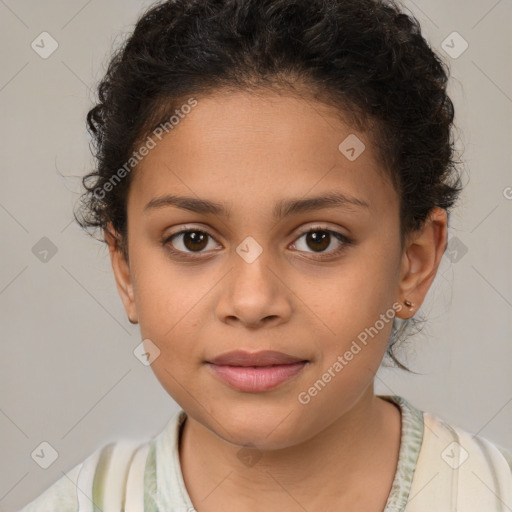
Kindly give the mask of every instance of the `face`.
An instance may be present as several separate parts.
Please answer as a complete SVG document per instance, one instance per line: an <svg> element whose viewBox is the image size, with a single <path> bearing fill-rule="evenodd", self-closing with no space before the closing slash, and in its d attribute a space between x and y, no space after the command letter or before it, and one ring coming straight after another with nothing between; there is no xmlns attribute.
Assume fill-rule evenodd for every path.
<svg viewBox="0 0 512 512"><path fill-rule="evenodd" d="M403 287L411 259L401 252L399 237L399 206L397 193L380 168L377 153L368 135L354 130L325 106L288 95L219 94L198 100L197 106L149 152L134 172L127 203L129 266L110 245L117 284L129 316L136 317L150 353L156 345L160 353L151 366L160 383L189 416L222 438L240 445L252 443L269 448L288 447L311 438L351 410L362 397L372 392L373 377L382 360L391 331L393 314L401 309ZM278 351L305 362L264 369L228 369L210 364L217 357L237 349L252 353L267 350ZM365 147L356 159L341 143L348 137ZM192 198L180 202L164 200L170 196Z"/></svg>

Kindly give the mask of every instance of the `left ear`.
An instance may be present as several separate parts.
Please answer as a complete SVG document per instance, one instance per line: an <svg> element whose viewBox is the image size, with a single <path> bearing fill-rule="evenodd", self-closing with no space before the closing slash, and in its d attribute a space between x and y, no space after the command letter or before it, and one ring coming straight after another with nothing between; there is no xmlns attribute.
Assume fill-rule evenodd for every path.
<svg viewBox="0 0 512 512"><path fill-rule="evenodd" d="M402 259L398 301L402 304L407 300L412 303L411 308L406 306L395 314L400 318L409 318L420 308L436 274L447 244L447 211L436 206L430 212L422 227L410 235L405 247Z"/></svg>

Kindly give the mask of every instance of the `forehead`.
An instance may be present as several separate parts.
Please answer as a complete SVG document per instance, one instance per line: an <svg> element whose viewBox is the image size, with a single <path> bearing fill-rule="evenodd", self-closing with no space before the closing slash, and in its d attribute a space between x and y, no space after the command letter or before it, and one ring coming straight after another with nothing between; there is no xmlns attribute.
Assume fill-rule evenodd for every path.
<svg viewBox="0 0 512 512"><path fill-rule="evenodd" d="M320 193L335 190L361 199L377 210L396 201L395 192L378 159L376 149L369 134L355 130L332 108L311 99L273 93L236 92L232 93L219 93L197 99L197 105L187 114L183 114L173 129L160 140L154 138L156 145L135 168L128 200L141 210L151 199L164 193L175 193L234 204L240 202L248 208L275 205L269 198L316 196Z"/></svg>

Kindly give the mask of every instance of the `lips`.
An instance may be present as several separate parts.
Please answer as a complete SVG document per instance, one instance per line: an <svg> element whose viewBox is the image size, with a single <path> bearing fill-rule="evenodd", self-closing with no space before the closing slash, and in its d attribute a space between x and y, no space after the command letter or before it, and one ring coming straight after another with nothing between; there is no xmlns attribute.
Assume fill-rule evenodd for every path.
<svg viewBox="0 0 512 512"><path fill-rule="evenodd" d="M215 376L230 387L239 391L256 393L270 390L278 386L299 373L307 365L308 361L291 355L273 351L264 351L253 353L242 351L234 351L219 356L206 363Z"/></svg>
<svg viewBox="0 0 512 512"><path fill-rule="evenodd" d="M262 366L283 365L301 362L305 360L298 357L275 351L267 350L253 353L239 350L237 351L229 352L221 355L207 362L218 365L227 366L235 366L244 367L253 366L257 367Z"/></svg>

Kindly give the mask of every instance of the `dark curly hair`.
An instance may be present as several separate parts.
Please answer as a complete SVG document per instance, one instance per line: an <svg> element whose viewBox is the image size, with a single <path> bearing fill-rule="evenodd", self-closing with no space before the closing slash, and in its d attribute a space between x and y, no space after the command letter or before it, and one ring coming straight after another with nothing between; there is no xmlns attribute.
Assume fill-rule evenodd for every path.
<svg viewBox="0 0 512 512"><path fill-rule="evenodd" d="M99 102L87 113L87 125L93 139L98 168L82 178L84 191L75 218L82 228L100 228L105 231L109 222L119 235L119 246L128 262L126 199L132 176L129 171L113 176L129 161L138 145L161 123L169 119L190 96L201 97L222 90L279 90L328 105L359 129L372 136L384 170L397 190L400 200L400 231L402 246L407 235L422 226L430 211L437 206L449 211L462 188L455 161L452 128L455 110L447 93L448 69L422 36L419 22L411 15L406 15L394 0L170 0L155 4L142 15L130 36L114 54L98 89ZM418 325L422 320L410 319L397 328L396 318L387 353L400 368L408 369L395 358L392 347L412 324Z"/></svg>

